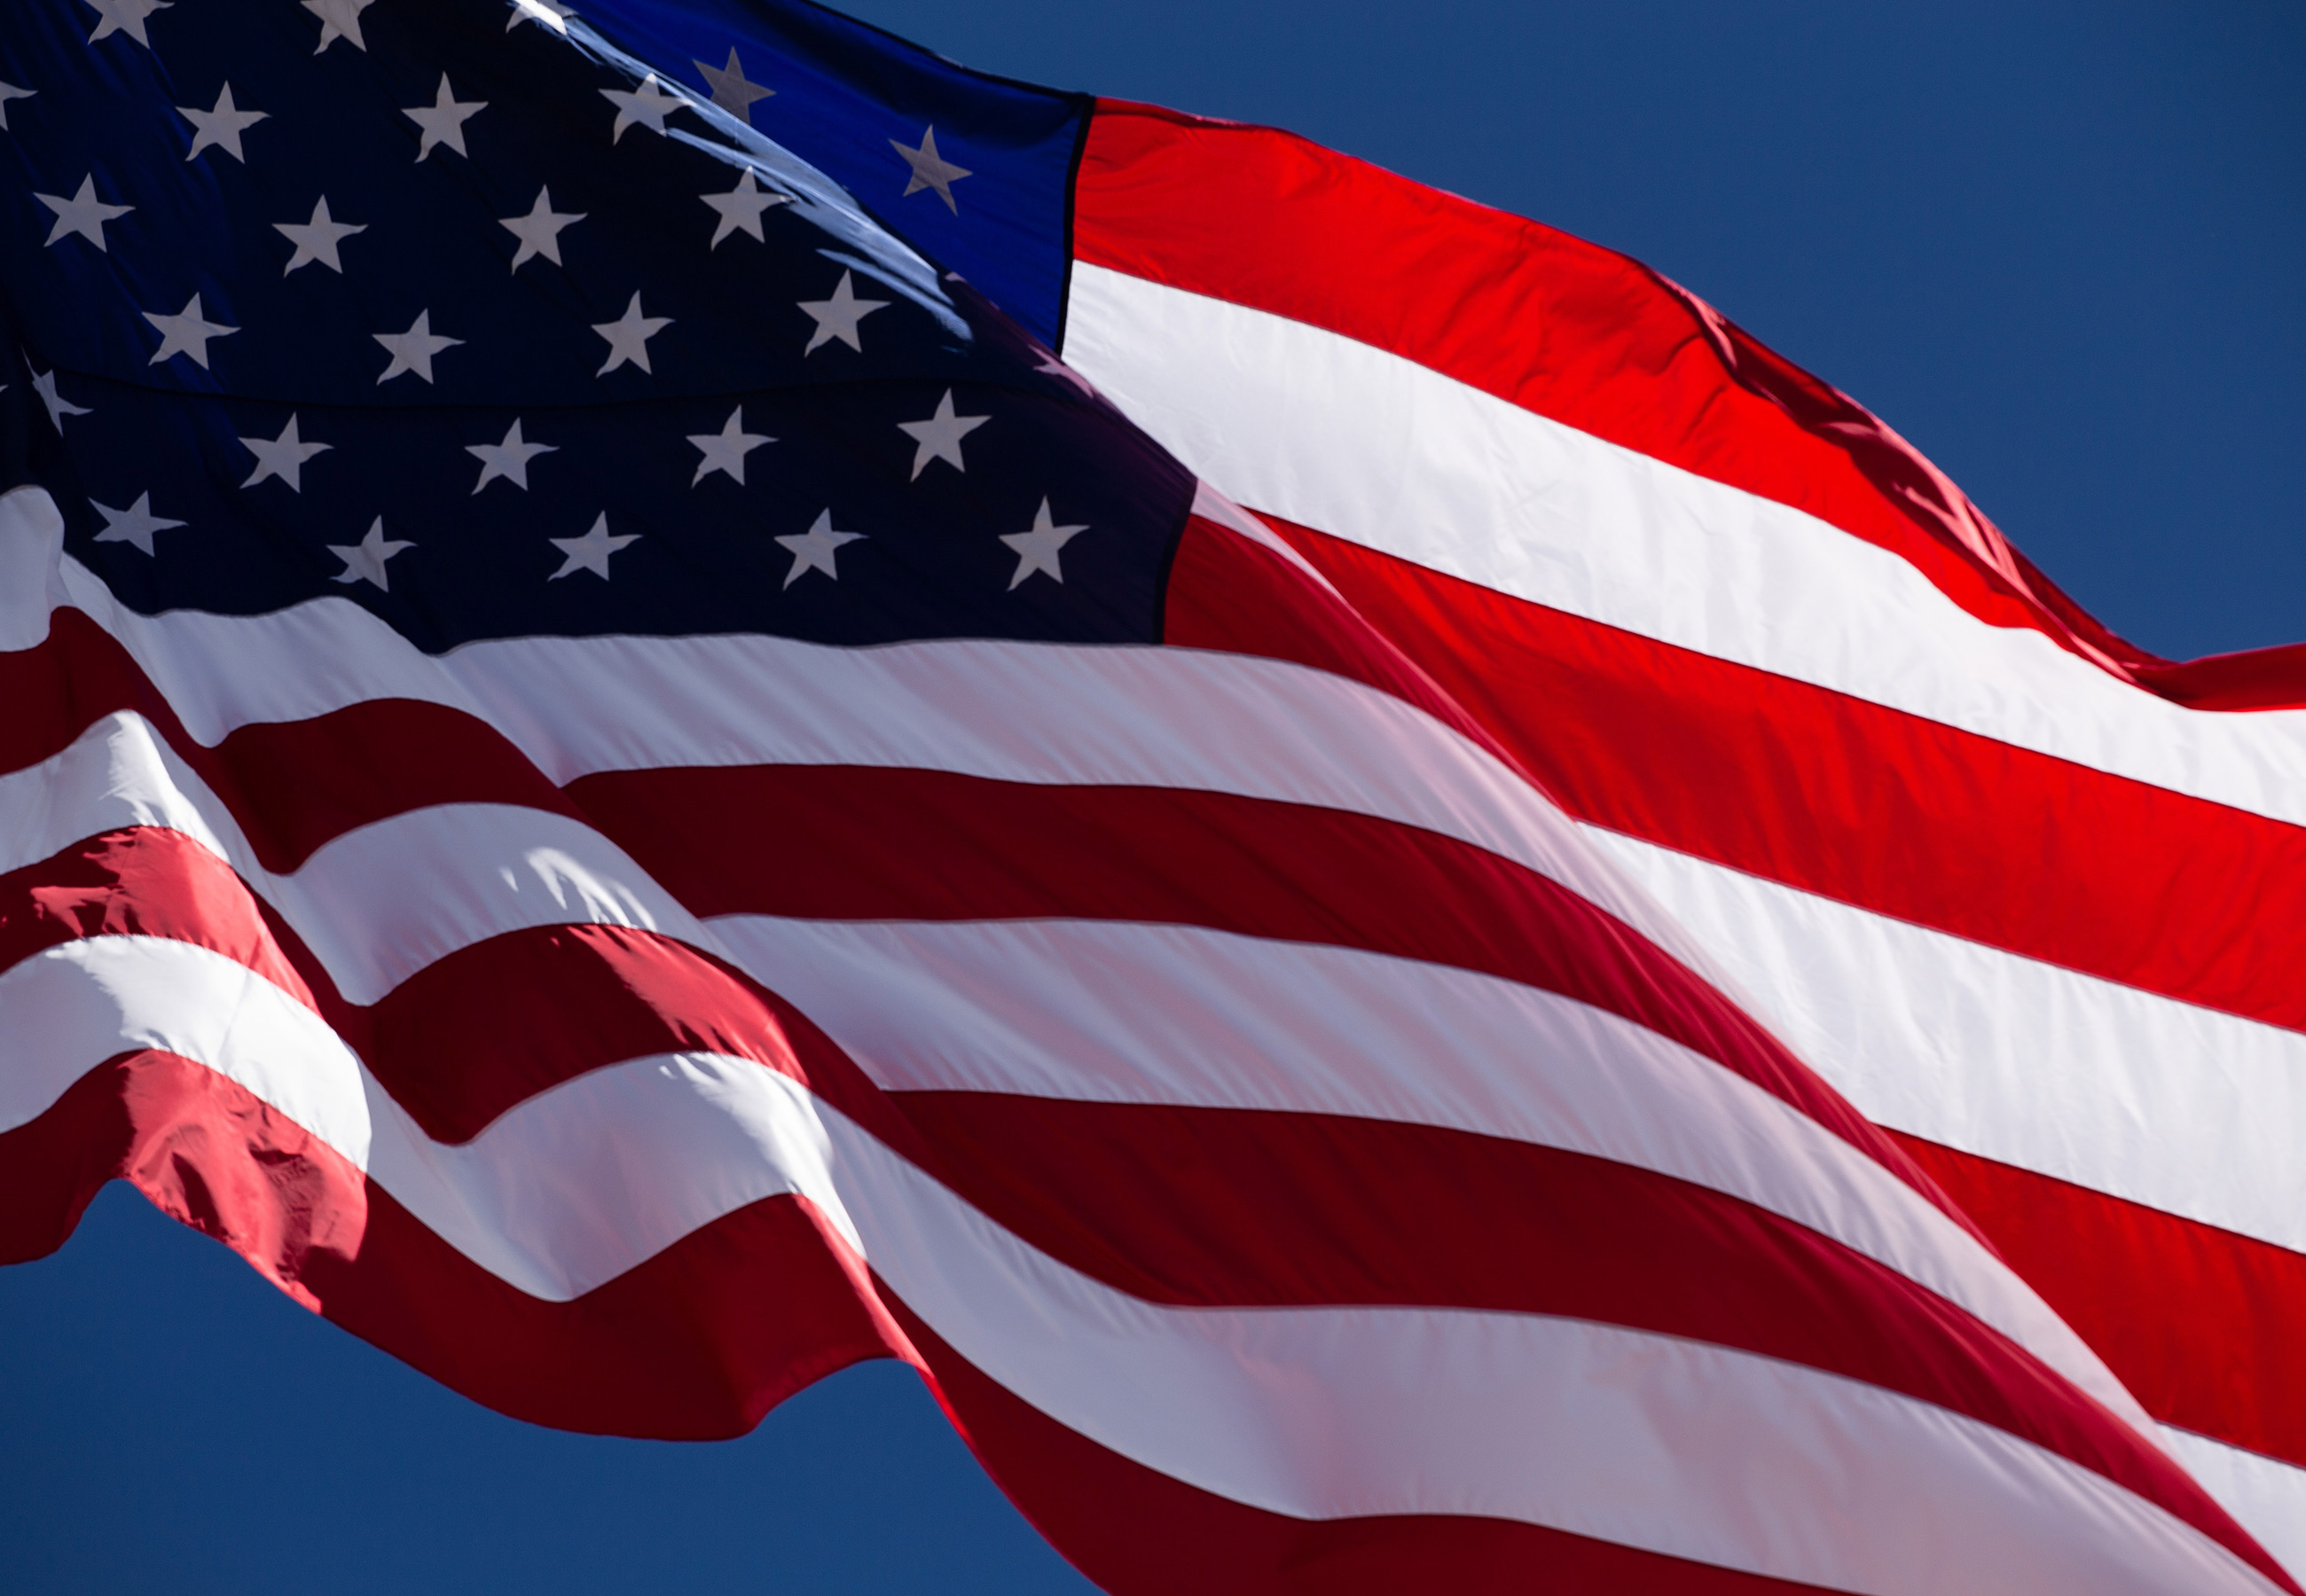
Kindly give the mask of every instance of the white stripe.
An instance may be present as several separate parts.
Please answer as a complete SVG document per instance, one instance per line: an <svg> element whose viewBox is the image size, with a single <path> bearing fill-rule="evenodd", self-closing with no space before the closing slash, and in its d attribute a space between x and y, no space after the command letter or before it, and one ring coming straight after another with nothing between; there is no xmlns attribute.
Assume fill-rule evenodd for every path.
<svg viewBox="0 0 2306 1596"><path fill-rule="evenodd" d="M2165 1443L2181 1462L2276 1559L2291 1571L2306 1570L2306 1470L2185 1430L2165 1426Z"/></svg>
<svg viewBox="0 0 2306 1596"><path fill-rule="evenodd" d="M21 486L0 495L0 652L15 652L34 646L48 635L50 610L66 601L59 566L64 533L63 517L48 493L36 487Z"/></svg>
<svg viewBox="0 0 2306 1596"><path fill-rule="evenodd" d="M0 873L17 870L106 832L145 825L180 832L235 866L254 866L254 858L233 816L139 713L122 712L100 717L63 750L41 763L0 776Z"/></svg>
<svg viewBox="0 0 2306 1596"><path fill-rule="evenodd" d="M2174 1001L1868 911L1598 827L1587 833L1647 887L1742 985L1750 1008L1871 1120L1917 1136L2304 1252L2306 1244L2306 1035Z"/></svg>
<svg viewBox="0 0 2306 1596"><path fill-rule="evenodd" d="M1353 950L1276 942L1187 926L1078 921L860 924L730 915L709 923L734 962L793 1001L884 1088L1008 1092L1057 1099L1310 1112L1445 1127L1598 1156L1722 1191L1802 1224L1914 1279L2002 1330L2148 1435L2151 1422L2093 1353L1981 1244L1866 1156L1764 1089L1640 1026L1563 996L1488 976Z"/></svg>
<svg viewBox="0 0 2306 1596"><path fill-rule="evenodd" d="M158 1049L218 1070L336 1148L356 1166L367 1166L372 1138L363 1070L339 1037L308 1008L226 955L171 939L103 935L66 943L26 958L0 974L0 1131L37 1119L88 1071L109 1057L132 1050Z"/></svg>
<svg viewBox="0 0 2306 1596"><path fill-rule="evenodd" d="M555 1297L642 1260L672 1231L781 1191L806 1193L944 1340L1022 1399L1125 1456L1240 1502L1305 1518L1426 1512L1503 1516L1831 1588L1878 1592L2186 1592L2268 1588L2222 1549L2099 1477L1992 1428L1861 1383L1704 1344L1538 1316L1405 1310L1183 1310L1157 1307L1105 1287L1022 1243L774 1072L734 1059L636 1060L530 1099L465 1148L435 1148L395 1115L378 1119L375 1177L423 1221L478 1226L491 1244L475 1260L520 1284L550 1277ZM30 960L0 981L0 1040L11 1066L30 1048L72 1047L81 1068L113 1051L146 993L167 990L170 1020L152 1039L256 1087L317 1071L335 1082L338 1134L374 1088L346 1079L346 1055L291 1000L197 948L101 937L73 944L75 958ZM25 970L64 972L83 992L8 987Z"/></svg>
<svg viewBox="0 0 2306 1596"><path fill-rule="evenodd" d="M479 712L440 658L426 655L391 630L387 623L346 598L332 594L260 616L229 616L187 610L145 617L120 603L98 576L69 556L59 556L60 565L49 585L115 638L164 696L193 739L211 747L241 725L310 719L372 699L401 698ZM0 537L12 530L0 523Z"/></svg>
<svg viewBox="0 0 2306 1596"><path fill-rule="evenodd" d="M2071 761L2287 821L2306 823L2306 712L2195 713L2123 684L2030 629L1990 627L1965 612L1902 559L1798 511L1663 464L1533 414L1394 354L1302 322L1076 262L1069 301L1066 358L1189 465L1240 503L1533 602Z"/></svg>
<svg viewBox="0 0 2306 1596"><path fill-rule="evenodd" d="M828 1171L830 1147L815 1100L799 1082L750 1060L710 1054L678 1054L636 1059L584 1074L519 1103L465 1145L435 1143L387 1098L380 1104L372 1176L405 1207L467 1257L533 1297L568 1302L614 1278L717 1218L770 1196L807 1196L852 1250L860 1246Z"/></svg>
<svg viewBox="0 0 2306 1596"><path fill-rule="evenodd" d="M293 875L256 879L255 885L302 934L348 1002L371 1004L424 967L453 952L508 932L566 924L624 926L653 930L710 950L713 941L684 907L602 834L567 816L514 806L457 804L409 812L348 832L318 850Z"/></svg>

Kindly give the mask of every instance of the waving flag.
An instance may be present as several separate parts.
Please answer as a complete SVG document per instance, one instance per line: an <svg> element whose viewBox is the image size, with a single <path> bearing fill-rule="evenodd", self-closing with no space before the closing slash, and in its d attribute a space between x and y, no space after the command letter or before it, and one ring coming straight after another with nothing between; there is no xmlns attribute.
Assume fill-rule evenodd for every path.
<svg viewBox="0 0 2306 1596"><path fill-rule="evenodd" d="M1810 1066L1899 1080L1911 1052L1847 1048L1829 1003L1902 1022L1861 969L1755 935L1762 910L1657 863L1703 850L1626 816L1734 809L1761 836L1799 829L1704 763L1746 710L1698 667L1670 724L1623 661L1693 643L1537 605L1549 571L1776 637L1769 550L1714 570L1779 501L1659 442L1727 409L1724 368L1816 398L1731 330L1622 263L1553 243L1620 291L1547 277L1534 235L1288 142L973 77L824 13L728 4L572 12L541 0L307 0L240 6L38 0L0 38L9 197L0 438L0 1249L21 1259L59 1246L96 1186L123 1175L329 1317L500 1410L568 1428L668 1438L738 1433L791 1390L860 1357L912 1361L1020 1506L1090 1575L1115 1591L1425 1588L2197 1592L2298 1589L2168 1452L2165 1431L1945 1195L1977 1162L1883 1133ZM1839 411L1733 440L1834 506L1943 484ZM1652 451L1448 365L1460 346L1524 359L1564 382L1656 429ZM1362 324L1302 288L1339 237L1391 305ZM1914 516L1841 533L1917 570ZM1707 329L1641 356L1661 304ZM1806 721L1748 724L1762 769ZM2090 633L2085 670L2140 672ZM1814 981L1820 1017L1772 1011ZM1898 655L1926 687L1930 638Z"/></svg>
<svg viewBox="0 0 2306 1596"><path fill-rule="evenodd" d="M1398 179L1286 135L1106 103L1091 124L1080 182L1066 354L1205 476L1279 526L1372 624L1445 687L1729 972L1764 1020L1917 1159L2165 1424L2177 1452L2285 1556L2306 1560L2306 1392L2292 1347L2306 1324L2300 908L2306 883L2306 651L2295 647L2174 665L2123 643L2060 593L1930 463L1854 402L1780 359L1687 292L1619 256Z"/></svg>

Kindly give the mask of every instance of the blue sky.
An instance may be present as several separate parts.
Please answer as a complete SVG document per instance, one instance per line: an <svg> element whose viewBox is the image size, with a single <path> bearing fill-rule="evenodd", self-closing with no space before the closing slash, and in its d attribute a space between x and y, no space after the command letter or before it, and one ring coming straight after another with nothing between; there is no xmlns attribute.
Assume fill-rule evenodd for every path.
<svg viewBox="0 0 2306 1596"><path fill-rule="evenodd" d="M1769 343L1861 399L1933 456L2060 584L2134 641L2175 657L2306 638L2306 523L2296 485L2306 435L2306 13L2291 4L1931 6L1419 4L858 0L852 12L989 71L1293 128L1421 179L1627 250L1688 286ZM1055 1592L1087 1589L1004 1505L906 1371L884 1365L842 1374L787 1404L743 1442L684 1447L562 1437L489 1414L302 1312L221 1250L168 1224L115 1186L60 1256L0 1274L0 1588L23 1592L164 1587L182 1596L286 1578L324 1591Z"/></svg>

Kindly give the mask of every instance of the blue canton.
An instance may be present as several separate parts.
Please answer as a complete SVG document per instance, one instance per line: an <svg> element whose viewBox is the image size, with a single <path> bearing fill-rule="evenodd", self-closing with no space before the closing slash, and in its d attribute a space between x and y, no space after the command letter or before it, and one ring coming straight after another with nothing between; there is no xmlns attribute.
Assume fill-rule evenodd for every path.
<svg viewBox="0 0 2306 1596"><path fill-rule="evenodd" d="M749 122L844 186L867 211L946 268L958 271L1038 340L1061 350L1072 175L1095 100L971 71L821 6L786 0L589 0L583 15L645 60L671 66L695 91L743 111ZM929 163L916 159L926 139L941 162L966 173L940 185L920 181ZM741 72L730 81L730 54Z"/></svg>
<svg viewBox="0 0 2306 1596"><path fill-rule="evenodd" d="M1080 642L1157 640L1166 565L1192 494L1191 477L950 265L970 255L1011 262L1010 299L1041 293L1080 108L1071 98L976 79L800 7L606 4L598 19L541 0L21 0L0 42L0 485L38 482L64 509L68 549L134 609L259 613L331 593L363 605L427 651L503 636L764 632L839 644L973 636ZM949 235L927 250L895 237L832 178L764 132L771 107L816 112L817 143L863 170L867 115L887 148L875 209ZM826 64L833 47L888 55L881 107Z"/></svg>

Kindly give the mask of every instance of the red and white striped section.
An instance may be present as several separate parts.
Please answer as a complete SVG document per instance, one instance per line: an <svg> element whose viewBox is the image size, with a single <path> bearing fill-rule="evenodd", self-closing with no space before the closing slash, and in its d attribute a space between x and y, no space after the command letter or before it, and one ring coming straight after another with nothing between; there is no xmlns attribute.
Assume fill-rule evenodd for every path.
<svg viewBox="0 0 2306 1596"><path fill-rule="evenodd" d="M1697 944L1528 780L1527 760L1214 499L1181 550L1172 622L1219 636L1252 599L1272 647L1088 649L967 641L850 651L758 638L520 640L423 656L342 599L253 618L132 614L62 551L55 507L26 490L0 505L0 1250L24 1258L59 1245L95 1186L123 1174L321 1311L479 1399L543 1423L634 1435L731 1434L797 1387L862 1356L921 1365L986 1464L1065 1553L1115 1591L1376 1588L2054 1592L2297 1590L2183 1470L2104 1363L1982 1242L1917 1164L1721 994Z"/></svg>
<svg viewBox="0 0 2306 1596"><path fill-rule="evenodd" d="M1619 256L1427 189L1281 133L1103 102L1080 175L1064 358L1217 489L1256 513L1655 900L1759 1018L1916 1156L2165 1424L2174 1447L2270 1547L2306 1566L2306 1376L2290 1350L2306 1328L2306 690L2293 651L2176 667L2131 649L2050 587L1944 478L1866 412L1763 348L1690 295ZM1243 632L1172 611L1171 642L1268 653Z"/></svg>

